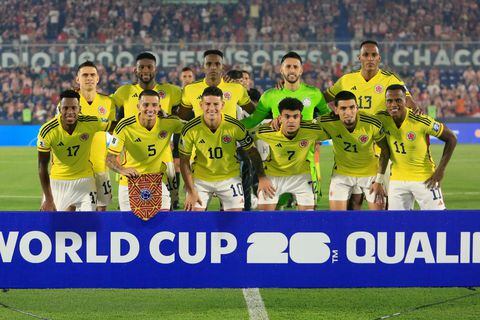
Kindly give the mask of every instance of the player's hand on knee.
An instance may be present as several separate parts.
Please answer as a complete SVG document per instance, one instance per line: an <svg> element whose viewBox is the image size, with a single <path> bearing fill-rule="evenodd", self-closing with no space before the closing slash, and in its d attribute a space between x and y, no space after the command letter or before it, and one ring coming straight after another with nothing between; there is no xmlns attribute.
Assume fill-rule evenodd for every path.
<svg viewBox="0 0 480 320"><path fill-rule="evenodd" d="M264 199L271 198L275 197L276 190L273 185L271 181L268 177L264 176L265 177L259 177L258 190L258 194L263 193L263 195Z"/></svg>
<svg viewBox="0 0 480 320"><path fill-rule="evenodd" d="M441 170L435 170L435 171L430 178L425 181L425 184L427 188L439 188L440 186L440 182L443 178L444 172Z"/></svg>
<svg viewBox="0 0 480 320"><path fill-rule="evenodd" d="M135 178L139 176L139 174L136 169L132 168L124 168L120 173L128 178Z"/></svg>
<svg viewBox="0 0 480 320"><path fill-rule="evenodd" d="M57 211L55 205L53 201L48 201L46 200L42 202L41 206L40 211Z"/></svg>
<svg viewBox="0 0 480 320"><path fill-rule="evenodd" d="M370 194L374 193L375 197L374 203L377 204L383 205L385 203L386 193L381 183L374 182L371 186L369 192Z"/></svg>
<svg viewBox="0 0 480 320"><path fill-rule="evenodd" d="M195 190L191 192L187 192L187 194L185 200L185 211L192 211L197 203L201 206L203 206L203 204L196 190Z"/></svg>

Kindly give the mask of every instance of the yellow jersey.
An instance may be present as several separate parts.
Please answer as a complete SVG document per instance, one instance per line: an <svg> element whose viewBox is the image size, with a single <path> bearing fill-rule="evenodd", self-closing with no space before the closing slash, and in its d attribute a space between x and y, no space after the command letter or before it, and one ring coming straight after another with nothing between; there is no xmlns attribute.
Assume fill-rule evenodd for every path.
<svg viewBox="0 0 480 320"><path fill-rule="evenodd" d="M368 113L374 115L378 112L386 110L385 90L389 85L397 84L405 86L404 82L398 78L398 76L393 73L380 69L379 70L376 75L368 81L366 81L359 70L344 75L331 87L325 91L333 97L341 91L349 91L355 94L359 108ZM410 94L407 89L407 96L410 96Z"/></svg>
<svg viewBox="0 0 480 320"><path fill-rule="evenodd" d="M112 96L111 96L117 108L124 107L124 117L135 116L138 112L138 98L141 92L144 91L137 82L133 84L127 84L118 88ZM160 96L160 104L163 111L171 116L172 113L172 107L180 105L181 101L182 92L180 87L167 83L158 84L158 83L154 86L153 90L158 92Z"/></svg>
<svg viewBox="0 0 480 320"><path fill-rule="evenodd" d="M250 149L253 145L253 140L248 134L244 126L236 119L225 114L222 117L221 125L213 132L209 129L204 121L203 116L199 116L188 122L183 129L179 146L179 152L183 155L191 157L193 149L195 148L196 154L193 160L192 167L193 177L203 180L212 182L226 180L231 178L240 176L240 168L238 159L236 155L237 151L237 143L245 150Z"/></svg>
<svg viewBox="0 0 480 320"><path fill-rule="evenodd" d="M63 129L61 122L61 116L58 115L46 123L40 128L37 141L37 150L41 152L52 152L51 168L50 175L52 179L63 180L74 180L89 177L93 177L93 169L92 164L89 160L94 136L98 131L106 131L109 126L109 121L92 116L88 116L80 114L78 117L76 127L71 135Z"/></svg>
<svg viewBox="0 0 480 320"><path fill-rule="evenodd" d="M265 173L271 176L289 176L310 173L310 163L309 150L314 146L316 141L328 140L329 138L319 125L308 122L302 122L296 135L292 138L288 138L280 131L273 130L269 125L264 125L260 126L255 136L255 140L259 139L265 142L269 145L270 151L268 158L264 163Z"/></svg>
<svg viewBox="0 0 480 320"><path fill-rule="evenodd" d="M228 83L223 81L223 78L218 86L223 92L223 98L225 105L223 111L223 113L230 116L230 117L237 118L237 106L244 106L251 102L247 91L243 86L237 83ZM202 79L185 86L182 93L182 106L186 108L192 108L196 118L204 113L200 106L201 96L203 92L208 86L204 78Z"/></svg>
<svg viewBox="0 0 480 320"><path fill-rule="evenodd" d="M391 171L391 180L416 181L424 181L431 177L435 169L435 165L430 153L429 146L430 143L429 138L430 135L437 137L441 136L445 125L426 115L415 115L411 110L407 108L407 115L399 129L396 125L392 117L385 111L377 113L377 116L382 123L385 131L391 154L390 158L392 162Z"/></svg>
<svg viewBox="0 0 480 320"><path fill-rule="evenodd" d="M80 93L80 99L81 113L85 115L94 116L110 121L115 120L115 107L112 99L108 96L98 93L90 104ZM107 171L106 161L107 147L107 134L104 132L98 132L94 134L91 148L90 159L95 173L103 173Z"/></svg>
<svg viewBox="0 0 480 320"><path fill-rule="evenodd" d="M163 173L166 167L164 163L165 153L170 152L170 138L173 133L180 133L183 127L183 123L179 118L172 116L166 117L158 116L154 126L150 131L141 125L137 114L121 120L117 125L114 131L113 137L108 149L108 152L118 156L124 149L125 155L122 166L136 169L139 174L154 173ZM128 186L128 178L122 175L120 178L120 185Z"/></svg>
<svg viewBox="0 0 480 320"><path fill-rule="evenodd" d="M333 143L334 161L333 172L343 175L355 177L366 177L376 175L378 168L378 159L375 155L374 148L374 143L383 139L385 135L383 131L382 123L376 118L360 110L357 114L357 121L355 129L351 132L346 128L338 116L333 113L320 117L320 125L327 135L331 138Z"/></svg>

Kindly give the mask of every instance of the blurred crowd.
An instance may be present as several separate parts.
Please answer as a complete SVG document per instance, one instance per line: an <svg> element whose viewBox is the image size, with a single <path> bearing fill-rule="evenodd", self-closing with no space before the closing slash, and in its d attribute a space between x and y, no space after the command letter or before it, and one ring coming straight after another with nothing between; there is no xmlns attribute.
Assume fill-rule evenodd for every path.
<svg viewBox="0 0 480 320"><path fill-rule="evenodd" d="M27 68L0 69L0 119L22 121L22 111L26 108L32 110L32 121L41 123L53 116L59 97L59 92L65 89L76 87L75 80L75 70L71 68L54 66L39 71ZM415 69L407 68L399 70L395 70L405 82L412 93L416 101L426 113L429 109L434 108L437 117L444 117L469 116L480 117L480 69L469 68L448 71L436 68L425 69ZM304 65L304 71L303 80L307 83L318 87L323 91L330 86L343 74L352 70L354 66L326 65L318 66L307 61ZM120 68L99 66L101 80L98 86L104 94L111 94L121 85L135 80L132 67L126 67ZM267 89L273 87L279 78L279 65L274 66L266 62L261 68L251 70L256 88L262 92ZM157 75L158 82L168 82L180 85L180 67L168 70L160 70ZM198 79L202 76L200 65L192 65ZM245 66L229 66L236 68L245 68Z"/></svg>
<svg viewBox="0 0 480 320"><path fill-rule="evenodd" d="M87 0L81 1L65 0L1 0L0 5L0 43L45 43L53 41L60 43L121 43L127 45L134 42L148 45L154 42L206 42L211 41L236 43L257 41L268 42L291 42L341 40L347 41L363 39L367 37L383 40L473 40L480 32L480 13L478 0L459 0L454 2L447 0L399 0L395 1L375 0L308 1L276 0L263 1L259 0L233 1L229 4L217 3L197 4L185 1L169 1Z"/></svg>
<svg viewBox="0 0 480 320"><path fill-rule="evenodd" d="M1 0L0 5L0 52L2 44L12 44L19 47L23 44L72 44L93 43L118 44L127 50L138 44L148 49L152 43L170 43L182 48L193 43L226 43L234 47L243 42L256 42L265 44L265 51L270 44L327 41L349 41L358 42L368 38L380 41L476 41L480 32L480 13L479 2L475 0L458 0L453 2L446 0L399 0L395 1L373 0L356 1L348 0L334 1L250 0L219 4L212 1L206 4L193 4L186 1L164 1L144 0L137 2L122 0L87 0L81 1L65 0ZM53 115L60 90L75 87L74 69L54 64L48 68L34 70L27 67L0 69L0 120L21 120L24 108L30 110L33 121L42 122ZM436 109L437 117L480 116L479 103L480 68L465 67L448 70L440 68L409 68L394 70L404 80L420 106L425 109ZM320 65L305 61L303 80L324 90L331 85L343 74L352 70L354 66L327 63ZM134 80L132 67L100 66L101 82L99 86L105 94L113 93L120 85ZM261 92L273 86L279 77L279 66L266 62L260 67L237 66L251 71L256 86ZM158 82L179 83L179 67L159 71ZM200 65L194 65L197 76L201 76Z"/></svg>

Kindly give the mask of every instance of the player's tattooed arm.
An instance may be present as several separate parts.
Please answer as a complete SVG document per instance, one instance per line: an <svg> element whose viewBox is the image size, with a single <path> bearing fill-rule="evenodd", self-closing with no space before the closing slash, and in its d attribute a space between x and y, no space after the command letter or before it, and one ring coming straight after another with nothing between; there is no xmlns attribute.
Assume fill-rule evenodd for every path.
<svg viewBox="0 0 480 320"><path fill-rule="evenodd" d="M126 168L121 165L118 160L118 156L111 153L107 154L106 162L108 167L114 171L123 175L127 177L128 178L134 178L139 176L139 173L133 168Z"/></svg>
<svg viewBox="0 0 480 320"><path fill-rule="evenodd" d="M185 207L184 207L186 211L193 211L197 202L201 207L203 204L194 185L192 173L190 163L190 155L180 154L180 170L185 184L185 188L187 193L185 200Z"/></svg>
<svg viewBox="0 0 480 320"><path fill-rule="evenodd" d="M263 162L260 155L255 147L251 147L251 148L247 150L248 157L249 157L256 171L259 180L258 189L258 193L263 192L264 196L272 198L275 194L275 189L269 178L266 176L263 165Z"/></svg>
<svg viewBox="0 0 480 320"><path fill-rule="evenodd" d="M50 152L38 152L38 164L39 176L43 193L45 198L41 205L40 211L57 211L55 206L51 189L48 168L50 160Z"/></svg>
<svg viewBox="0 0 480 320"><path fill-rule="evenodd" d="M435 188L440 186L440 183L443 178L446 167L452 155L457 143L457 139L454 133L448 128L444 126L443 132L438 138L446 143L444 147L442 156L439 164L430 178L425 181L426 186L429 188Z"/></svg>

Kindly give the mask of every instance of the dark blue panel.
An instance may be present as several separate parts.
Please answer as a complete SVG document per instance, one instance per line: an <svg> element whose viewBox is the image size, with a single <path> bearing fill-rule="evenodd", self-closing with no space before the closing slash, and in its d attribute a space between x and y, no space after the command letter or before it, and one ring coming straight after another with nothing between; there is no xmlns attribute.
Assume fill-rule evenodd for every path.
<svg viewBox="0 0 480 320"><path fill-rule="evenodd" d="M116 288L233 287L304 287L437 286L480 286L480 211L448 211L444 212L301 212L241 213L161 213L149 222L143 222L131 214L115 212L99 213L62 213L6 212L0 213L0 287L19 288L104 287ZM132 261L125 263L112 263L111 249L118 246L111 245L111 236L120 231L139 241L139 251ZM60 241L61 232L75 233L78 239L66 241L67 246L74 244L79 249L75 252L81 262L73 263L67 255L65 263L56 241ZM160 235L171 235L174 241L164 240L159 247L164 257L174 254L173 263L165 260L156 261L150 250L151 240ZM196 234L205 239L203 254L197 261L186 262L180 256L188 251L193 256L196 252ZM35 263L28 254L37 255L43 250L47 253L43 262ZM379 252L394 256L397 243L399 261L388 262ZM217 233L228 236L226 241L211 241ZM94 256L106 255L106 262L94 262ZM120 252L124 255L130 248L124 240ZM257 258L268 263L251 263L256 250ZM14 249L11 263L6 261L11 251L6 246ZM217 256L219 245L226 253ZM47 245L42 247L38 234ZM47 255L49 242L53 251Z"/></svg>

